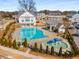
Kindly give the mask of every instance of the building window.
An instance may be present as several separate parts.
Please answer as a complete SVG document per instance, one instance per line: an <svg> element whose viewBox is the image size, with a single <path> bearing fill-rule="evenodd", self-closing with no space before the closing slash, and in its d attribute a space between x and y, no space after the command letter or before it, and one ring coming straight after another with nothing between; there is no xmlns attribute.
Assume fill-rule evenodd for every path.
<svg viewBox="0 0 79 59"><path fill-rule="evenodd" d="M24 22L24 20L21 21Z"/></svg>
<svg viewBox="0 0 79 59"><path fill-rule="evenodd" d="M33 19L30 20L33 22Z"/></svg>
<svg viewBox="0 0 79 59"><path fill-rule="evenodd" d="M24 20L27 21L29 21L29 19Z"/></svg>
<svg viewBox="0 0 79 59"><path fill-rule="evenodd" d="M27 26L30 26L30 24L27 24Z"/></svg>

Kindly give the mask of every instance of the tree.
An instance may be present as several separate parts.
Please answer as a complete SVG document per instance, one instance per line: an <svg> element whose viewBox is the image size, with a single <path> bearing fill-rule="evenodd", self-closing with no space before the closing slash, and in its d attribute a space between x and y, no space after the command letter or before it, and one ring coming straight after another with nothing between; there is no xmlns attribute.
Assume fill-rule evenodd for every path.
<svg viewBox="0 0 79 59"><path fill-rule="evenodd" d="M52 45L51 49L51 53L49 54L54 55L54 49Z"/></svg>
<svg viewBox="0 0 79 59"><path fill-rule="evenodd" d="M40 48L39 52L42 52L43 48L42 50L42 44L40 44Z"/></svg>
<svg viewBox="0 0 79 59"><path fill-rule="evenodd" d="M10 38L8 41L8 46L11 47L12 47L12 42Z"/></svg>
<svg viewBox="0 0 79 59"><path fill-rule="evenodd" d="M70 25L70 22L68 18L63 18L63 23L65 28L65 32L67 32Z"/></svg>
<svg viewBox="0 0 79 59"><path fill-rule="evenodd" d="M78 13L79 15L79 10Z"/></svg>
<svg viewBox="0 0 79 59"><path fill-rule="evenodd" d="M60 47L59 52L59 56L63 55L62 54L62 47Z"/></svg>
<svg viewBox="0 0 79 59"><path fill-rule="evenodd" d="M37 47L37 43L35 43L34 46L35 50L39 49Z"/></svg>
<svg viewBox="0 0 79 59"><path fill-rule="evenodd" d="M0 39L0 43L2 46L2 39Z"/></svg>
<svg viewBox="0 0 79 59"><path fill-rule="evenodd" d="M46 15L49 14L49 10L45 10L42 12L46 14Z"/></svg>
<svg viewBox="0 0 79 59"><path fill-rule="evenodd" d="M65 32L63 36L65 39L69 39L70 35L68 28L69 28L70 24L70 22L68 18L63 18L63 23L65 28Z"/></svg>
<svg viewBox="0 0 79 59"><path fill-rule="evenodd" d="M7 39L4 39L4 46L8 46L8 42Z"/></svg>
<svg viewBox="0 0 79 59"><path fill-rule="evenodd" d="M48 49L49 49L47 45L46 47L46 53L48 53Z"/></svg>
<svg viewBox="0 0 79 59"><path fill-rule="evenodd" d="M27 40L26 38L22 44L24 47L27 47Z"/></svg>
<svg viewBox="0 0 79 59"><path fill-rule="evenodd" d="M14 39L13 44L13 48L16 49L17 49L16 39L15 41Z"/></svg>
<svg viewBox="0 0 79 59"><path fill-rule="evenodd" d="M19 6L20 4L20 9L23 11L27 10L28 11L32 13L36 11L35 4L36 3L32 0L18 0Z"/></svg>
<svg viewBox="0 0 79 59"><path fill-rule="evenodd" d="M18 44L18 48L20 48L21 43L19 41Z"/></svg>
<svg viewBox="0 0 79 59"><path fill-rule="evenodd" d="M1 45L5 45L4 44L5 39L1 39Z"/></svg>
<svg viewBox="0 0 79 59"><path fill-rule="evenodd" d="M0 39L0 45L2 40L3 39Z"/></svg>

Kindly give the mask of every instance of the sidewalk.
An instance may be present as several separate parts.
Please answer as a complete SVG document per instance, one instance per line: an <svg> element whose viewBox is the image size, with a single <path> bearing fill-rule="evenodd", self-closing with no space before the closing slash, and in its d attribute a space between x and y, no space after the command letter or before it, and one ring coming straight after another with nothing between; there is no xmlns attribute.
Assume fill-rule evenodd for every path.
<svg viewBox="0 0 79 59"><path fill-rule="evenodd" d="M11 59L48 59L46 58L42 58L44 57L37 56L23 52L13 49L1 46L0 47L0 55L2 55Z"/></svg>

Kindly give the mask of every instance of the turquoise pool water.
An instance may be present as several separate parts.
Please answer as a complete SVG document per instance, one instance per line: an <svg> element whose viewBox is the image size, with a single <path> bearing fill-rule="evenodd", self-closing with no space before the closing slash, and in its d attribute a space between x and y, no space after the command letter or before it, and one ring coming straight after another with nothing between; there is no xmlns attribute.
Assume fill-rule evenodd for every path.
<svg viewBox="0 0 79 59"><path fill-rule="evenodd" d="M33 40L37 39L46 38L48 36L44 35L43 31L37 28L21 28L20 30L21 40L25 40L25 38L28 40Z"/></svg>
<svg viewBox="0 0 79 59"><path fill-rule="evenodd" d="M55 38L53 39L49 41L48 41L46 45L52 47L52 46L57 49L59 49L61 47L64 49L68 47L68 45L64 42L62 42L59 38Z"/></svg>

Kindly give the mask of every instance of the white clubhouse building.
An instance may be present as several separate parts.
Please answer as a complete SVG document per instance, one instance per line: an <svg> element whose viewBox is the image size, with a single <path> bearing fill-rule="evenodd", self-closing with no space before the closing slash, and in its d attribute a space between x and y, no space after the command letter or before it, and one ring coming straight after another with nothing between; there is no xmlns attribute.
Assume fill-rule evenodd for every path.
<svg viewBox="0 0 79 59"><path fill-rule="evenodd" d="M19 24L21 24L23 26L28 26L35 25L36 24L36 20L35 16L30 13L30 12L27 11L25 12L21 15L20 16L18 19Z"/></svg>

